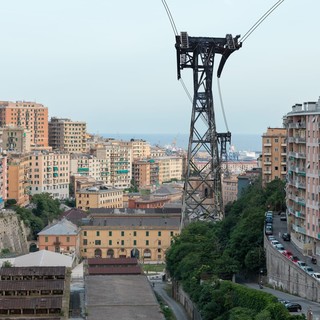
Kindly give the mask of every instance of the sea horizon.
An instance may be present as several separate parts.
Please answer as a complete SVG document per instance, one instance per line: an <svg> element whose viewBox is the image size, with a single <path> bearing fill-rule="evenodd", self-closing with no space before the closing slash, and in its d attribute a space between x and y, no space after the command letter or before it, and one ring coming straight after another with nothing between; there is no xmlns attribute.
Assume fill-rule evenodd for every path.
<svg viewBox="0 0 320 320"><path fill-rule="evenodd" d="M128 141L132 139L140 139L144 140L148 142L152 145L157 145L163 147L170 145L174 145L179 148L186 149L188 146L189 134L185 133L176 133L178 134L170 133L102 133L101 136L105 138L112 138L114 139ZM231 146L233 146L236 151L240 151L261 152L262 148L262 134L236 134L232 134L231 142Z"/></svg>

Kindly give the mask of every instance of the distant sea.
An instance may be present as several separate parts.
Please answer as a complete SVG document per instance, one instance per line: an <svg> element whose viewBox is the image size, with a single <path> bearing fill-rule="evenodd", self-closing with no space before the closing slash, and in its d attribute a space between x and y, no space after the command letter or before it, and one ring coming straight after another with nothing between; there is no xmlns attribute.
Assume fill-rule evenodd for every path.
<svg viewBox="0 0 320 320"><path fill-rule="evenodd" d="M186 150L188 146L189 134L143 134L145 133L137 134L124 134L105 133L101 134L104 138L112 138L127 141L131 139L142 139L148 141L152 145L157 145L162 146L173 145L175 142L175 146ZM262 146L262 134L232 134L231 145L235 147L235 151L248 151L261 152Z"/></svg>

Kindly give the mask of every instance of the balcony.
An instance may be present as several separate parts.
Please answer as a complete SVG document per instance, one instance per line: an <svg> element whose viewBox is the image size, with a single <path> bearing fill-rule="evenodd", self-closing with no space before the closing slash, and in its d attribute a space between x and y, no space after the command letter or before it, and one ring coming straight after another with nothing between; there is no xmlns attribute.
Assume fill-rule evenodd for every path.
<svg viewBox="0 0 320 320"><path fill-rule="evenodd" d="M272 171L270 170L264 170L263 173L269 175L270 174L271 176Z"/></svg>
<svg viewBox="0 0 320 320"><path fill-rule="evenodd" d="M273 164L269 161L264 161L264 165L270 165Z"/></svg>
<svg viewBox="0 0 320 320"><path fill-rule="evenodd" d="M306 122L296 122L294 123L289 123L288 125L289 129L295 129L304 128L305 130L306 126Z"/></svg>
<svg viewBox="0 0 320 320"><path fill-rule="evenodd" d="M292 226L293 230L297 232L302 234L306 234L306 229L303 227L298 226L294 224Z"/></svg>
<svg viewBox="0 0 320 320"><path fill-rule="evenodd" d="M266 147L271 147L271 143L264 143L263 146Z"/></svg>
<svg viewBox="0 0 320 320"><path fill-rule="evenodd" d="M289 156L295 158L300 159L304 159L306 158L306 154L301 152L289 152Z"/></svg>
<svg viewBox="0 0 320 320"><path fill-rule="evenodd" d="M288 140L289 143L293 143L297 144L302 143L306 143L306 139L303 137L289 137Z"/></svg>

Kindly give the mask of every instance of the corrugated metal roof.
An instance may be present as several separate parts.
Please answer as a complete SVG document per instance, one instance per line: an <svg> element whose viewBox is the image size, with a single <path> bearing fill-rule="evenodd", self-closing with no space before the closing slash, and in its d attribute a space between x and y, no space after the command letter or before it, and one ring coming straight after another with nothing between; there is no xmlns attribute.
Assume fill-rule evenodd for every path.
<svg viewBox="0 0 320 320"><path fill-rule="evenodd" d="M37 234L39 235L77 235L79 231L77 226L65 218L51 225L49 225Z"/></svg>
<svg viewBox="0 0 320 320"><path fill-rule="evenodd" d="M0 291L4 290L5 291L16 291L37 290L63 290L64 288L64 280L41 280L27 281L29 280L21 281L12 281L2 280L4 281L0 281Z"/></svg>
<svg viewBox="0 0 320 320"><path fill-rule="evenodd" d="M52 276L60 276L65 275L66 271L65 267L58 266L56 267L15 267L1 268L0 271L0 276L24 276L22 275L29 276L34 275L41 276L39 275Z"/></svg>
<svg viewBox="0 0 320 320"><path fill-rule="evenodd" d="M58 296L60 297L28 297L20 298L14 297L16 298L4 298L0 297L0 310L17 309L31 309L54 308L62 308L62 296Z"/></svg>
<svg viewBox="0 0 320 320"><path fill-rule="evenodd" d="M138 264L138 260L135 258L88 258L87 261L89 266L94 265L136 265Z"/></svg>
<svg viewBox="0 0 320 320"><path fill-rule="evenodd" d="M89 267L88 270L89 275L124 275L141 274L143 273L141 267L139 266L129 266L127 267Z"/></svg>

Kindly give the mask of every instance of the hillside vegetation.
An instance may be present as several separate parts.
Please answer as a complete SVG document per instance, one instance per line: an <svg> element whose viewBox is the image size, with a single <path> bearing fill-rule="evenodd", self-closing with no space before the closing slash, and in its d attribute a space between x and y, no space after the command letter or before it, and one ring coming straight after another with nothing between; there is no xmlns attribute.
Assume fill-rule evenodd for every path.
<svg viewBox="0 0 320 320"><path fill-rule="evenodd" d="M284 209L285 201L284 183L280 180L274 180L263 189L259 181L249 187L239 200L226 208L226 216L224 220L218 223L202 222L193 222L183 229L182 233L176 237L166 256L167 268L171 276L182 284L184 289L196 304L204 319L233 320L268 320L305 319L303 315L292 316L282 304L278 303L274 297L264 292L250 289L223 279L231 279L233 274L241 274L245 276L257 274L261 268L265 268L265 259L263 245L263 229L265 210L271 210L278 211Z"/></svg>

